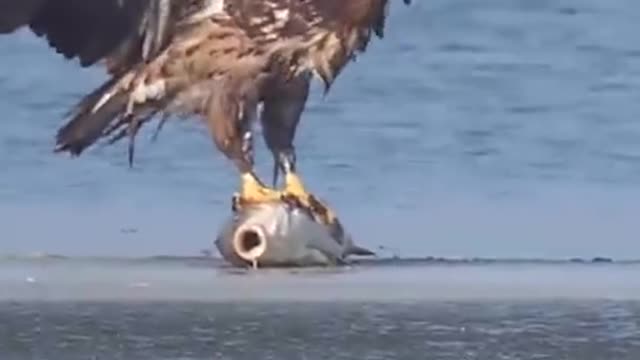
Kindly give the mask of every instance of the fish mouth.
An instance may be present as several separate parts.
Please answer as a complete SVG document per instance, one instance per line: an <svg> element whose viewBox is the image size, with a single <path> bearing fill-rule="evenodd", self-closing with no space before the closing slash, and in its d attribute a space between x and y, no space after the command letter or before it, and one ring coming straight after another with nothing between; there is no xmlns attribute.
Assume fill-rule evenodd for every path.
<svg viewBox="0 0 640 360"><path fill-rule="evenodd" d="M254 225L245 225L247 226L242 226L235 232L232 243L233 244L233 248L237 255L244 260L250 263L255 263L267 250L267 242L266 235L262 227Z"/></svg>

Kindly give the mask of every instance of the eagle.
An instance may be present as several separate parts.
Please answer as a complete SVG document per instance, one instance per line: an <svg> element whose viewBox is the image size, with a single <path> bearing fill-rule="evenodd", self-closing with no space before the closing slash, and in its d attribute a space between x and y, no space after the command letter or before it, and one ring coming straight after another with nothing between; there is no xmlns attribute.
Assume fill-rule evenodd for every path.
<svg viewBox="0 0 640 360"><path fill-rule="evenodd" d="M311 80L321 79L326 94L344 67L365 50L373 37L383 38L390 0L21 0L0 0L0 34L12 34L24 27L46 40L51 48L69 60L77 60L81 67L102 66L110 76L103 84L82 98L69 111L64 123L57 132L55 152L65 152L77 156L100 140L110 144L127 138L129 166L133 163L136 136L142 127L154 119L158 120L156 136L169 116L198 118L204 121L218 150L236 166L240 176L239 200L246 204L280 200L286 197L297 199L300 204L322 210L322 205L306 190L296 168L295 133L309 95ZM254 172L253 126L256 121L260 123L265 142L274 159L273 187L267 185ZM283 190L275 190L280 171L284 179ZM329 223L334 215L325 207L324 220ZM402 0L408 6L412 0Z"/></svg>

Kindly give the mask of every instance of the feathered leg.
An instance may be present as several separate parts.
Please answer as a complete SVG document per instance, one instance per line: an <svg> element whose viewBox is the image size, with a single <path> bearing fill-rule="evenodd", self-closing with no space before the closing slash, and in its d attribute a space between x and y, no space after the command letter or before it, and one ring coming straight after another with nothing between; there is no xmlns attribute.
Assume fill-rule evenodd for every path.
<svg viewBox="0 0 640 360"><path fill-rule="evenodd" d="M277 181L278 170L283 171L285 183L283 195L296 198L304 206L312 210L316 214L321 216L321 220L328 224L335 222L335 214L305 189L302 181L296 171L296 155L293 143L299 121L309 94L309 77L300 77L283 84L270 88L269 95L263 98L263 108L261 118L264 139L274 158L274 187Z"/></svg>
<svg viewBox="0 0 640 360"><path fill-rule="evenodd" d="M260 119L262 124L263 134L266 144L272 153L274 159L273 176L273 187L277 185L279 170L285 174L295 174L296 158L295 149L293 144L298 124L309 94L309 80L305 77L299 77L287 83L272 84L267 95L263 99L263 107Z"/></svg>
<svg viewBox="0 0 640 360"><path fill-rule="evenodd" d="M241 204L277 201L281 200L281 193L264 185L259 179L254 171L252 124L255 115L257 104L257 97L251 92L236 92L230 87L222 91L216 91L209 100L207 118L214 141L219 150L228 158L233 161L241 176L240 192L237 199Z"/></svg>

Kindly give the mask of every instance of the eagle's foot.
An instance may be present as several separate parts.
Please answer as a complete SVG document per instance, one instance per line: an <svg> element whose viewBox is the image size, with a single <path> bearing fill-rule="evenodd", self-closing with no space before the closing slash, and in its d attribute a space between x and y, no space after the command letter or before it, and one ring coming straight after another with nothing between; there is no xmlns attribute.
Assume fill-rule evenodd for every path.
<svg viewBox="0 0 640 360"><path fill-rule="evenodd" d="M306 190L299 176L293 172L290 171L285 173L285 187L283 192L284 198L292 198L298 201L301 206L308 209L313 214L324 224L332 224L336 222L336 214L327 206L313 195Z"/></svg>
<svg viewBox="0 0 640 360"><path fill-rule="evenodd" d="M282 197L282 192L267 187L252 173L246 173L241 175L241 185L240 192L234 195L234 203L241 208L242 205L281 201Z"/></svg>

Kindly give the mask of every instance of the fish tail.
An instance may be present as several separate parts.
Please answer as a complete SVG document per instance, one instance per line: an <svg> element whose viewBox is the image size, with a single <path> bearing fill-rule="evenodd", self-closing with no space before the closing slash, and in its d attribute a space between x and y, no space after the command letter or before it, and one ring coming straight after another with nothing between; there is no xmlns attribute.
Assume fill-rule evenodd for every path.
<svg viewBox="0 0 640 360"><path fill-rule="evenodd" d="M376 256L376 253L366 248L354 245L355 246L350 247L348 251L349 256L350 255L361 256Z"/></svg>

